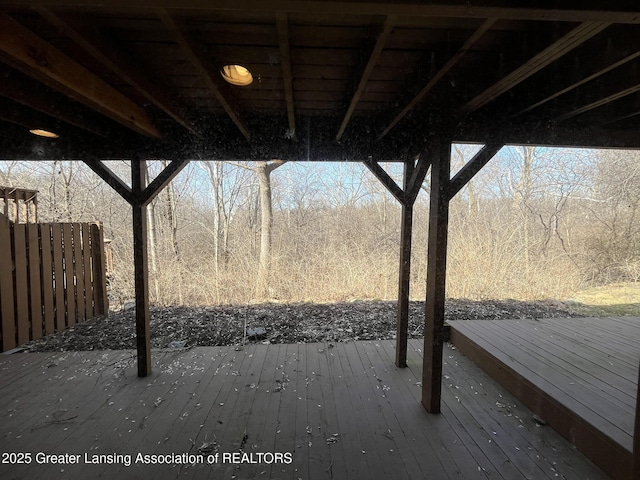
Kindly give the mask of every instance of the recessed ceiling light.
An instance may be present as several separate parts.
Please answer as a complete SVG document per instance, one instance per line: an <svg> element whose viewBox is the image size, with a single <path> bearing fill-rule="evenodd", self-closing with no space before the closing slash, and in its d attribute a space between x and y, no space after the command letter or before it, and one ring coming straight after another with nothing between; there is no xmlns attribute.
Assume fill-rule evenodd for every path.
<svg viewBox="0 0 640 480"><path fill-rule="evenodd" d="M240 65L232 64L223 66L220 72L222 76L228 83L239 86L245 86L250 85L253 81L253 77L250 71L246 68Z"/></svg>
<svg viewBox="0 0 640 480"><path fill-rule="evenodd" d="M33 134L39 136L50 138L60 138L58 137L60 136L53 132L47 130L41 129L33 129L28 131Z"/></svg>

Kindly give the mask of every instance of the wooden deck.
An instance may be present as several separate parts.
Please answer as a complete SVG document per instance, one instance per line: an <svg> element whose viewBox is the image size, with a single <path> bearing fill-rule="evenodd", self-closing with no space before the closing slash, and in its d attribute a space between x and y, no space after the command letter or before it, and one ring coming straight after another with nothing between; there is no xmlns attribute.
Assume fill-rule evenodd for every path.
<svg viewBox="0 0 640 480"><path fill-rule="evenodd" d="M29 465L0 464L0 479L112 478L285 479L546 479L603 479L608 477L550 428L537 426L531 412L453 347L445 347L442 415L429 415L420 404L421 340L409 342L408 369L394 368L395 350L393 341L372 341L337 344L251 345L237 351L232 347L202 347L179 351L154 351L154 373L148 378L137 378L133 351L121 351L0 355L0 452L30 452L32 459ZM144 455L192 454L206 463L185 464L151 465L135 463L138 452ZM79 464L36 464L38 453L80 455ZM223 454L247 452L256 463L222 463ZM291 454L292 463L269 463L274 458L256 454ZM114 464L92 464L85 461L84 454L91 458L114 459ZM219 462L208 466L206 460L217 453ZM130 454L132 466L125 465Z"/></svg>
<svg viewBox="0 0 640 480"><path fill-rule="evenodd" d="M520 400L573 443L585 454L614 478L631 478L633 435L640 353L640 318L621 317L617 318L574 318L531 320L466 321L451 322L451 341Z"/></svg>

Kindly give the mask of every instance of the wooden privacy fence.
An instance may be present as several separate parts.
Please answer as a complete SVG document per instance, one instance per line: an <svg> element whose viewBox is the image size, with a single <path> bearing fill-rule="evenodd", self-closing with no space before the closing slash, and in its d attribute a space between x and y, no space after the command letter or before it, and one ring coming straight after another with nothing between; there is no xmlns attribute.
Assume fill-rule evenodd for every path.
<svg viewBox="0 0 640 480"><path fill-rule="evenodd" d="M66 223L60 224L46 223L16 224L0 213L0 307L1 319L0 336L3 352L32 340L56 332L62 331L86 319L106 314L108 310L105 273L103 232L101 226L95 223Z"/></svg>

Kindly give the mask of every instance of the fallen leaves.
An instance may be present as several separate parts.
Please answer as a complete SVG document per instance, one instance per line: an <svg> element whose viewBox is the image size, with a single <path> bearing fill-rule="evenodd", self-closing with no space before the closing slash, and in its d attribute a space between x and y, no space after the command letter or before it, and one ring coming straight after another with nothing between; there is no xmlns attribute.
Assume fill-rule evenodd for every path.
<svg viewBox="0 0 640 480"><path fill-rule="evenodd" d="M298 343L329 342L329 349L333 346L330 342L344 342L356 340L370 340L393 339L396 333L396 301L357 301L328 304L269 304L233 306L187 307L155 307L151 309L151 342L153 348L187 348L195 346L212 346L241 345L245 340L245 320L247 340L268 343ZM135 312L130 309L110 313L109 317L90 320L67 330L27 344L29 351L76 351L100 349L135 349ZM449 299L447 303L445 317L449 320L567 317L576 315L563 309L555 302L522 302L514 300L488 300L478 301ZM409 331L410 338L422 338L424 325L424 302L410 302Z"/></svg>

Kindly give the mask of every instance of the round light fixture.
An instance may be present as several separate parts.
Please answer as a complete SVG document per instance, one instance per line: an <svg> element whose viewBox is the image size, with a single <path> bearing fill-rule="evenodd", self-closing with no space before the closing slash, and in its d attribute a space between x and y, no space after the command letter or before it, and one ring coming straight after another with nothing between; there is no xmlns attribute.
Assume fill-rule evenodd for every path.
<svg viewBox="0 0 640 480"><path fill-rule="evenodd" d="M246 68L240 65L233 64L223 66L220 72L225 81L233 85L240 86L245 86L250 85L253 81L253 77L250 71Z"/></svg>
<svg viewBox="0 0 640 480"><path fill-rule="evenodd" d="M60 138L58 137L60 136L53 132L47 130L41 129L31 129L30 132L31 133L38 136L49 138Z"/></svg>

